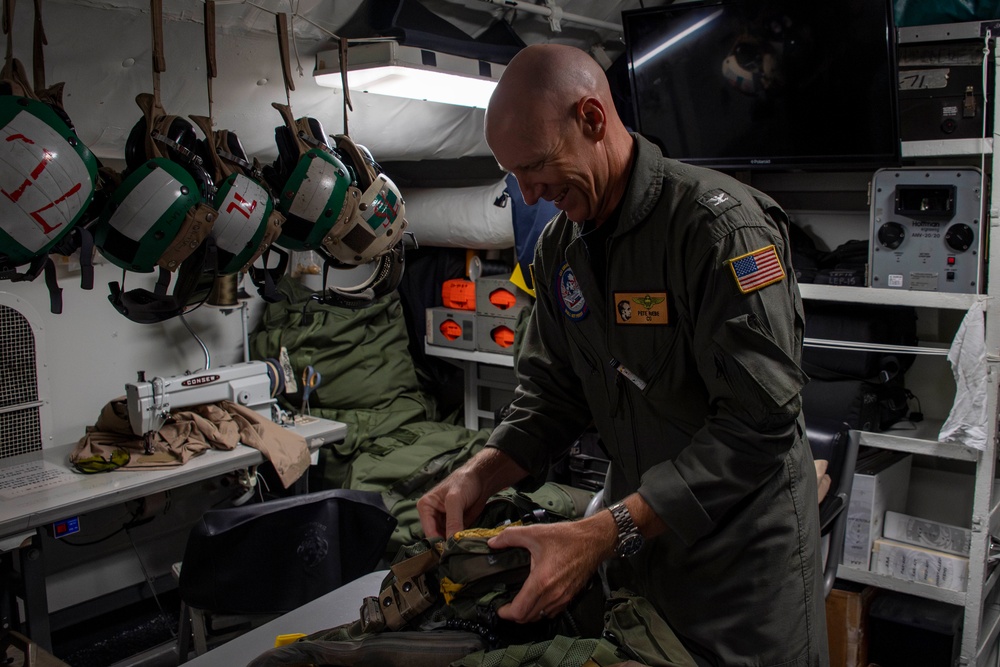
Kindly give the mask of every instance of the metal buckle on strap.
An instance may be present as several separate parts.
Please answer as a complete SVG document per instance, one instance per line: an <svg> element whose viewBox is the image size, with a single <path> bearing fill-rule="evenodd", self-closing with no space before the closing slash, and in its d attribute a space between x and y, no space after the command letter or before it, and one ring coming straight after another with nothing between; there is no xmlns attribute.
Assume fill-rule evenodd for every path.
<svg viewBox="0 0 1000 667"><path fill-rule="evenodd" d="M428 588L426 573L434 568L440 559L436 549L432 548L426 551L404 560L390 567L395 579L380 594L377 602L379 611L388 629L397 630L404 626L406 622L430 608L436 600L438 591Z"/></svg>

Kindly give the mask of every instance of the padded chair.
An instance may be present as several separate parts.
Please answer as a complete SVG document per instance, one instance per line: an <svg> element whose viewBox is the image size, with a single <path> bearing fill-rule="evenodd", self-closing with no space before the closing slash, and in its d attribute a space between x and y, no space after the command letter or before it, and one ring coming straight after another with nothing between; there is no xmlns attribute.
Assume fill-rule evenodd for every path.
<svg viewBox="0 0 1000 667"><path fill-rule="evenodd" d="M182 563L175 566L181 601L181 615L178 636L178 665L187 661L192 639L196 656L220 644L377 569L397 521L388 513L378 492L335 489L274 500L256 504L208 511L190 530Z"/></svg>
<svg viewBox="0 0 1000 667"><path fill-rule="evenodd" d="M859 434L845 424L831 421L807 420L807 434L814 459L828 461L827 473L831 478L831 487L819 506L823 557L824 595L828 596L834 584L837 569L842 557L848 514L848 509L853 482L858 450Z"/></svg>

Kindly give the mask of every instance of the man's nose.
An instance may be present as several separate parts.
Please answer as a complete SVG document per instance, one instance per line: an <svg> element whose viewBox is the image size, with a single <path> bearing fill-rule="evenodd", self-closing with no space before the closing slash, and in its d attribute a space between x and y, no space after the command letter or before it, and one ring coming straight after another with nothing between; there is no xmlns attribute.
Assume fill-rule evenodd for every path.
<svg viewBox="0 0 1000 667"><path fill-rule="evenodd" d="M544 185L533 183L528 179L515 174L522 196L526 204L530 206L535 204L540 198L544 191Z"/></svg>

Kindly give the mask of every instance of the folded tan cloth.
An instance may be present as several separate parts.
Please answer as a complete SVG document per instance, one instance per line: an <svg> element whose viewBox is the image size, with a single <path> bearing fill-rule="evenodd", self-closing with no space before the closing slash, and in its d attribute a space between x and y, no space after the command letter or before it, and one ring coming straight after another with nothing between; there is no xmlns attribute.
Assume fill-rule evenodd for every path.
<svg viewBox="0 0 1000 667"><path fill-rule="evenodd" d="M280 426L245 407L229 401L197 406L172 412L170 418L151 438L152 453L146 452L144 439L131 431L125 397L118 397L104 406L94 426L89 426L70 456L70 461L77 469L87 472L116 468L133 469L162 469L179 466L208 449L232 450L240 443L258 449L272 464L286 489L308 469L310 462L308 447L303 437ZM129 460L121 465L122 456L113 457L116 451L128 451Z"/></svg>

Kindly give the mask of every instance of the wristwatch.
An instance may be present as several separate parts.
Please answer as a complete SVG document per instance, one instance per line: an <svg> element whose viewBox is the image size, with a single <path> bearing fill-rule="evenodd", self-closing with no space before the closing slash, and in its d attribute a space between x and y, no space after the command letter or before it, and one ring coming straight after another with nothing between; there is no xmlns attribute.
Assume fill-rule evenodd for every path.
<svg viewBox="0 0 1000 667"><path fill-rule="evenodd" d="M620 557L629 557L635 555L643 547L644 539L636 526L626 505L621 501L609 507L618 529L617 541L615 547L616 555Z"/></svg>

